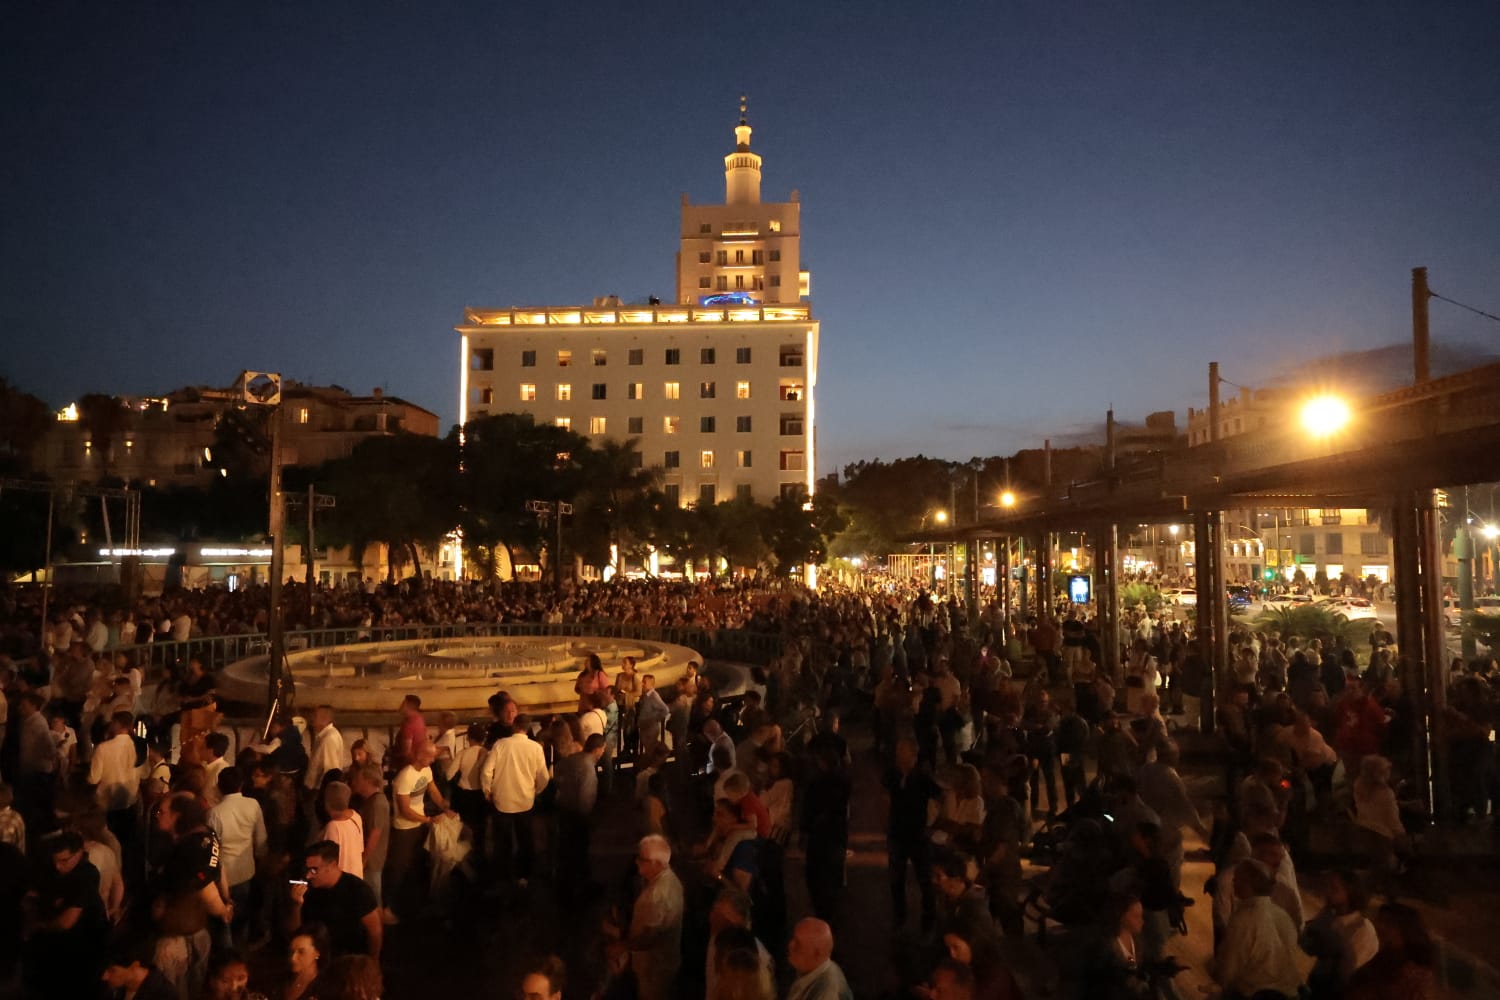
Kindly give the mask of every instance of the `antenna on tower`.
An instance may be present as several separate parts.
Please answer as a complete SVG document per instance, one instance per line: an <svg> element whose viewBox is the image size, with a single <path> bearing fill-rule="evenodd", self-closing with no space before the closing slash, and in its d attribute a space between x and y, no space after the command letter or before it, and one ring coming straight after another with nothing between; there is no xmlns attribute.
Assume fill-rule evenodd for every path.
<svg viewBox="0 0 1500 1000"><path fill-rule="evenodd" d="M740 97L740 115L741 115L739 124L743 125L747 124L746 111L747 113L747 96L742 94Z"/></svg>

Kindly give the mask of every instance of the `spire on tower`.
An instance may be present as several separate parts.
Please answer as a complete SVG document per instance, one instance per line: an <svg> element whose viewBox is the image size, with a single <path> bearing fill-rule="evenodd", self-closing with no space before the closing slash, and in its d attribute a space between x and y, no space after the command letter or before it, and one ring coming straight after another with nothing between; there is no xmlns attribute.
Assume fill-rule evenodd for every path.
<svg viewBox="0 0 1500 1000"><path fill-rule="evenodd" d="M739 125L747 125L746 113L747 111L747 95L740 95L740 118Z"/></svg>
<svg viewBox="0 0 1500 1000"><path fill-rule="evenodd" d="M740 95L740 119L735 129L736 151L725 157L726 187L726 204L759 203L761 157L751 151L752 128L748 125L747 114L748 100L746 95Z"/></svg>

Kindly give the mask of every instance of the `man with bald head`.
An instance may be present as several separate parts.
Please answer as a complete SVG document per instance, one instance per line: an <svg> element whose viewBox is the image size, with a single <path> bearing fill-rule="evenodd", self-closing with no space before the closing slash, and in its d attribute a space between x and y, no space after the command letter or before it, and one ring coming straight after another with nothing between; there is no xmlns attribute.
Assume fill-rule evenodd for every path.
<svg viewBox="0 0 1500 1000"><path fill-rule="evenodd" d="M853 1000L853 994L841 969L831 958L834 942L831 928L825 921L809 917L800 921L796 926L788 946L788 960L798 975L787 993L787 1000Z"/></svg>

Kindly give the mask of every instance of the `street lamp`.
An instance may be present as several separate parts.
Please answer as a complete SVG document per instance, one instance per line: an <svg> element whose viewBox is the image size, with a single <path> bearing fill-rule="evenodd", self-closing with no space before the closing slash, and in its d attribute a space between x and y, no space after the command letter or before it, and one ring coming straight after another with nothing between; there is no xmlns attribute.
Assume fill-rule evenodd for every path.
<svg viewBox="0 0 1500 1000"><path fill-rule="evenodd" d="M1000 505L1004 508L1009 509L1015 507L1017 500L1016 494L1012 491L1008 489L1000 493Z"/></svg>
<svg viewBox="0 0 1500 1000"><path fill-rule="evenodd" d="M1340 397L1325 394L1310 398L1303 403L1300 412L1300 420L1304 429L1313 436L1328 437L1345 428L1351 420L1351 410L1349 404Z"/></svg>

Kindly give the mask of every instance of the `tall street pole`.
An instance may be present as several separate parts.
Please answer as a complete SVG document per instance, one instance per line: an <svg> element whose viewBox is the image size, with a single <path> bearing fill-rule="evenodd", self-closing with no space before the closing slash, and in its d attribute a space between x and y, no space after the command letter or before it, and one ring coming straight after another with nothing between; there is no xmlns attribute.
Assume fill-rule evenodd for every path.
<svg viewBox="0 0 1500 1000"><path fill-rule="evenodd" d="M276 705L280 694L285 649L284 622L281 603L284 562L285 506L282 492L282 462L281 407L279 403L271 407L269 417L271 424L271 448L269 494L269 533L271 537L271 561L269 571L269 608L268 629L269 649L268 690L268 707Z"/></svg>

